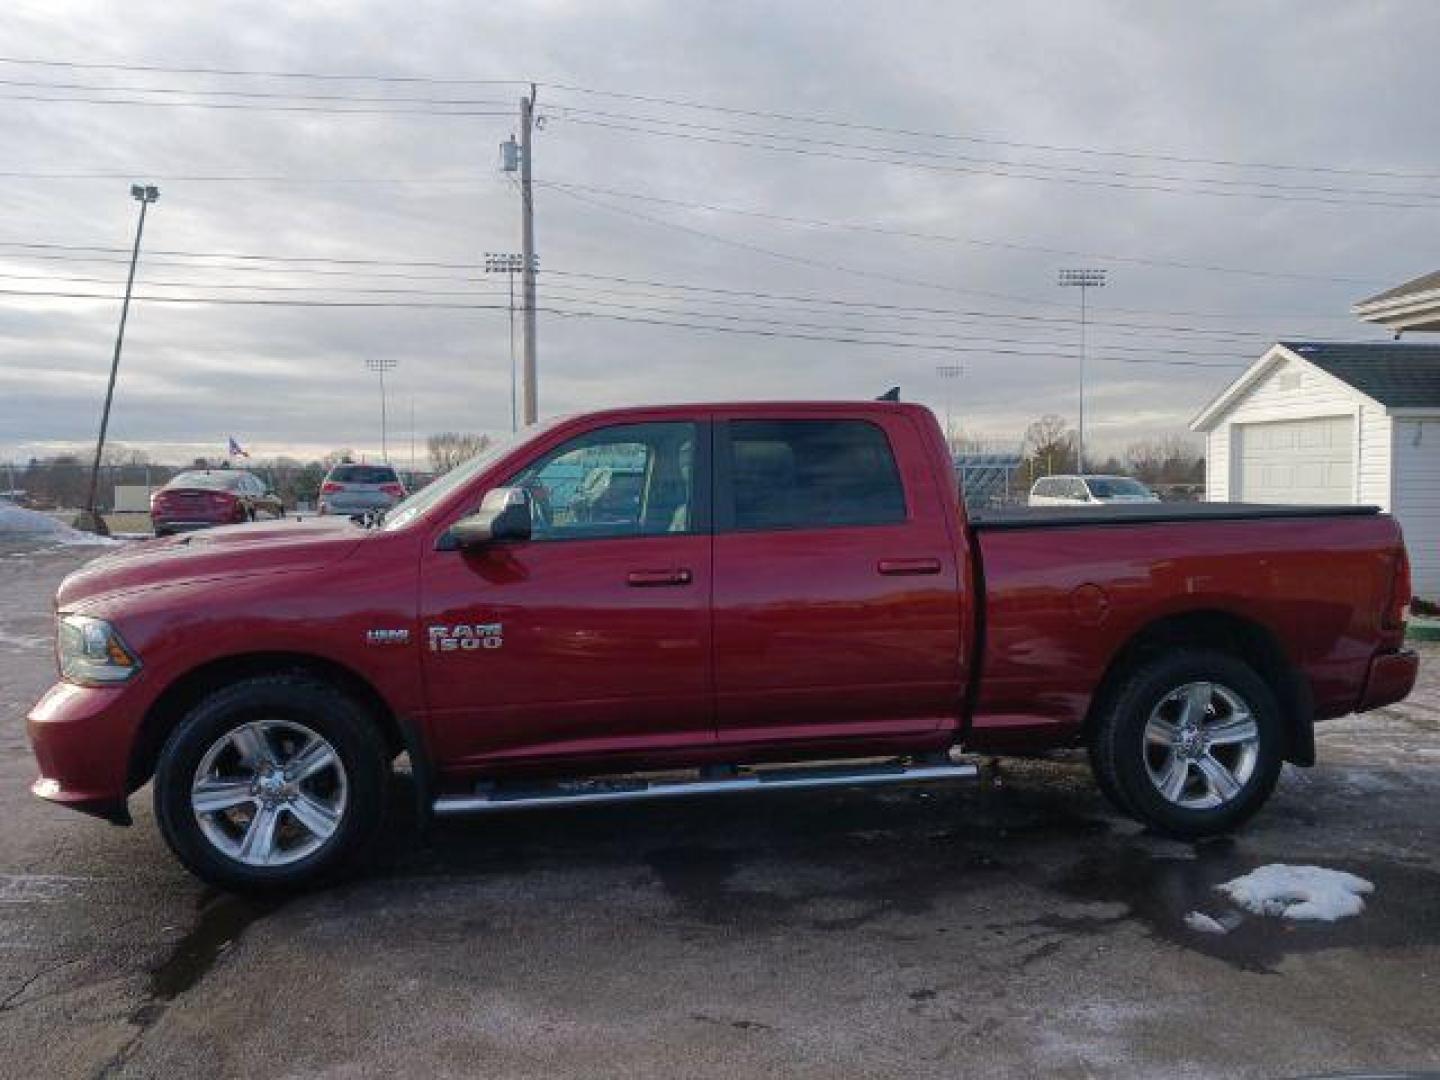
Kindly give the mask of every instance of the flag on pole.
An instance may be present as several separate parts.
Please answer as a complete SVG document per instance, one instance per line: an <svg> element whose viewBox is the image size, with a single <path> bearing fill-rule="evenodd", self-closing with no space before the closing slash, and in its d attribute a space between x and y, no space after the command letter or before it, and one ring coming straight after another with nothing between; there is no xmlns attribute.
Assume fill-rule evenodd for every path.
<svg viewBox="0 0 1440 1080"><path fill-rule="evenodd" d="M250 456L248 452L244 450L234 437L229 437L228 456L239 456L247 458Z"/></svg>

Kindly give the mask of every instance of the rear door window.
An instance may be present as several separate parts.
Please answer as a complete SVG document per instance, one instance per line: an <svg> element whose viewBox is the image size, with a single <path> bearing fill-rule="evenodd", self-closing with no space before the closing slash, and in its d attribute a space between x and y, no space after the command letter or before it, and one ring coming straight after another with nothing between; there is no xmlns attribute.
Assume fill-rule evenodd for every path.
<svg viewBox="0 0 1440 1080"><path fill-rule="evenodd" d="M798 529L892 524L907 520L904 490L888 438L877 424L858 420L737 420L729 423L727 456L729 496L726 525L739 530Z"/></svg>

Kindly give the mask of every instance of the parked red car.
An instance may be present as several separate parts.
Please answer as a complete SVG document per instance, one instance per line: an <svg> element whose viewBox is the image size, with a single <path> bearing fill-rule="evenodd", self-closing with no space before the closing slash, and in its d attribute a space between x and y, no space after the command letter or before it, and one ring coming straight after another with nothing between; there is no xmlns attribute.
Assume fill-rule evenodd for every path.
<svg viewBox="0 0 1440 1080"><path fill-rule="evenodd" d="M247 471L226 469L183 471L152 494L150 512L155 536L165 536L178 532L253 521L261 517L280 518L284 513L283 503L260 479Z"/></svg>
<svg viewBox="0 0 1440 1080"><path fill-rule="evenodd" d="M367 847L383 815L391 760L407 749L424 811L447 815L723 792L937 780L975 775L952 751L1002 753L1085 746L1101 789L1122 811L1174 836L1195 837L1235 829L1269 797L1284 761L1314 762L1313 722L1395 702L1411 691L1418 658L1402 648L1410 572L1397 523L1372 508L1162 504L969 515L958 499L944 437L928 410L899 403L791 403L627 409L579 416L530 430L516 446L492 450L400 503L382 521L330 518L229 529L133 547L95 561L66 579L57 594L59 681L32 710L27 727L40 767L36 795L128 824L127 796L152 778L156 817L170 847L195 874L230 888L291 887L337 870ZM598 516L586 509L600 470L640 482Z"/></svg>

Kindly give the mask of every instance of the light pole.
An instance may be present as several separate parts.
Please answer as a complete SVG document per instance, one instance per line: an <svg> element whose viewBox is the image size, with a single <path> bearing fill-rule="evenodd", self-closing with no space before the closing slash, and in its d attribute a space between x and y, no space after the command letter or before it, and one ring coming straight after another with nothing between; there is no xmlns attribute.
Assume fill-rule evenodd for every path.
<svg viewBox="0 0 1440 1080"><path fill-rule="evenodd" d="M367 368L379 375L381 406L382 448L382 458L388 464L388 435L387 412L387 398L385 384L385 373L396 368L398 361L392 357L370 357L365 360Z"/></svg>
<svg viewBox="0 0 1440 1080"><path fill-rule="evenodd" d="M1061 269L1058 273L1058 284L1063 287L1079 287L1080 294L1079 413L1077 432L1078 436L1077 471L1083 474L1085 470L1085 384L1087 290L1092 287L1103 287L1106 283L1107 270L1102 269Z"/></svg>
<svg viewBox="0 0 1440 1080"><path fill-rule="evenodd" d="M524 256L520 253L486 253L484 267L486 273L505 273L508 281L509 297L509 352L510 360L512 431L518 430L517 369L515 347L515 299L514 280L515 274L524 268ZM539 259L537 255L532 260L538 270Z"/></svg>
<svg viewBox="0 0 1440 1080"><path fill-rule="evenodd" d="M96 508L99 472L111 409L138 258L148 206L158 200L159 192L156 186L134 184L130 190L131 196L140 203L140 209L112 361L85 507L77 524L100 535L108 535L108 529Z"/></svg>
<svg viewBox="0 0 1440 1080"><path fill-rule="evenodd" d="M964 374L964 365L940 365L936 367L936 374L947 382L945 397L945 432L947 449L952 455L954 451L953 440L952 413L952 393L951 388L954 380Z"/></svg>

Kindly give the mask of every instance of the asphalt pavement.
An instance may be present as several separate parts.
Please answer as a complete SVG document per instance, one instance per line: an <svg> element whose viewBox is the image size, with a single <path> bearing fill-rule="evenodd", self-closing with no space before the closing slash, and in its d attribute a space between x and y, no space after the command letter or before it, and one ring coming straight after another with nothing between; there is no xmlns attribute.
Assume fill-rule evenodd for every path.
<svg viewBox="0 0 1440 1080"><path fill-rule="evenodd" d="M1440 1066L1440 647L1427 645L1421 690L1405 705L1321 726L1319 767L1287 771L1271 806L1235 838L1190 845L1151 836L1107 808L1078 758L987 764L983 781L965 786L796 793L533 813L443 825L422 845L401 813L369 873L334 890L267 905L210 892L175 864L155 830L147 788L134 798L135 828L120 829L34 800L23 712L53 679L50 597L61 576L94 552L78 549L0 552L0 1077L688 1077L1269 1077ZM1361 916L1326 926L1235 916L1212 886L1270 862L1314 864L1357 873L1377 886ZM1198 909L1234 926L1223 936L1189 930L1184 916Z"/></svg>

